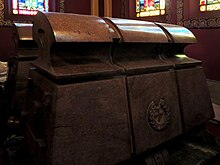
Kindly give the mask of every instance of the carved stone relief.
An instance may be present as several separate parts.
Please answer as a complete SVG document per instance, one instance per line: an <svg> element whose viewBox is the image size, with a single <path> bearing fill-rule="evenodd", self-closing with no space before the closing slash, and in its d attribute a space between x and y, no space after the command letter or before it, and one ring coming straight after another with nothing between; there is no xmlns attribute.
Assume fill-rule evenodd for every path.
<svg viewBox="0 0 220 165"><path fill-rule="evenodd" d="M160 131L165 129L170 123L171 116L171 112L168 105L167 101L163 100L165 99L160 99L159 103L158 104L153 101L150 103L148 107L146 117L147 115L147 120L150 126L155 130Z"/></svg>

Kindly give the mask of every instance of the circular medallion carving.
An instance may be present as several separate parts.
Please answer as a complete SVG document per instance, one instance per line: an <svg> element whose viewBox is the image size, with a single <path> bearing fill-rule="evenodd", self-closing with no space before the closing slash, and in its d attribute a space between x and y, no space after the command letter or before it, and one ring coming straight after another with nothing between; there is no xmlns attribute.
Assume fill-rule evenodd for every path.
<svg viewBox="0 0 220 165"><path fill-rule="evenodd" d="M169 107L166 101L162 99L161 98L158 104L157 104L153 101L149 104L147 112L147 119L150 126L154 129L159 131L163 130L170 124L171 114Z"/></svg>

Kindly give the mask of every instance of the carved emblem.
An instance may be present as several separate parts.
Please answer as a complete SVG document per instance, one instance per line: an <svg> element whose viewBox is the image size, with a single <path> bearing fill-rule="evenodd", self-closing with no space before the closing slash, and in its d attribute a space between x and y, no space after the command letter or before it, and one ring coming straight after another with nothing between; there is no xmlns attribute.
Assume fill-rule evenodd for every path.
<svg viewBox="0 0 220 165"><path fill-rule="evenodd" d="M171 113L168 105L166 101L162 99L160 99L159 104L157 104L153 101L149 104L147 112L147 119L149 123L152 128L159 131L163 130L169 125L171 117Z"/></svg>

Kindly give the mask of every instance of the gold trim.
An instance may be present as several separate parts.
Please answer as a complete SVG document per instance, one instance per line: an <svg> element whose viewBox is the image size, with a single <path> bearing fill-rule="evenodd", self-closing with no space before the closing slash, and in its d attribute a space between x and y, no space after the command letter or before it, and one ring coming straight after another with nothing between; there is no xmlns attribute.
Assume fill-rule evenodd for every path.
<svg viewBox="0 0 220 165"><path fill-rule="evenodd" d="M181 26L183 26L183 12L184 8L182 7L184 7L183 0L177 0L177 12L176 10L177 14L177 24Z"/></svg>
<svg viewBox="0 0 220 165"><path fill-rule="evenodd" d="M6 23L6 21L4 19L4 0L0 0L0 26L7 26Z"/></svg>
<svg viewBox="0 0 220 165"><path fill-rule="evenodd" d="M4 2L5 4L5 0L0 0L0 26L12 26L13 22L12 20L5 20L4 10L5 8ZM64 4L65 0L59 0L60 8L60 12L64 12L65 10L65 5ZM26 21L20 21L24 23Z"/></svg>
<svg viewBox="0 0 220 165"><path fill-rule="evenodd" d="M213 28L220 27L220 17L212 18L208 18L192 19L184 19L184 1L182 0L177 0L177 24L181 26L184 26L188 28Z"/></svg>
<svg viewBox="0 0 220 165"><path fill-rule="evenodd" d="M166 17L166 23L171 23L171 0L166 0L165 3Z"/></svg>
<svg viewBox="0 0 220 165"><path fill-rule="evenodd" d="M59 4L60 2L60 12L63 13L65 12L65 0L60 0Z"/></svg>

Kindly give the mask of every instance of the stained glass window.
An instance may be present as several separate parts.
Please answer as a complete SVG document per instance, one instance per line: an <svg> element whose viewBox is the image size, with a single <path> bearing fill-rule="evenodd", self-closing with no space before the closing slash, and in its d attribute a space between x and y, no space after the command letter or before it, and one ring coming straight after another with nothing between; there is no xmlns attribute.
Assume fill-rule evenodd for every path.
<svg viewBox="0 0 220 165"><path fill-rule="evenodd" d="M138 17L153 16L160 15L164 15L165 13L165 0L136 0L136 16Z"/></svg>
<svg viewBox="0 0 220 165"><path fill-rule="evenodd" d="M203 11L201 12L206 11L211 11L220 10L220 0L200 0L200 11Z"/></svg>
<svg viewBox="0 0 220 165"><path fill-rule="evenodd" d="M17 14L30 15L34 15L38 12L36 11L41 11L48 12L49 10L49 0L12 0L12 2L13 14Z"/></svg>

